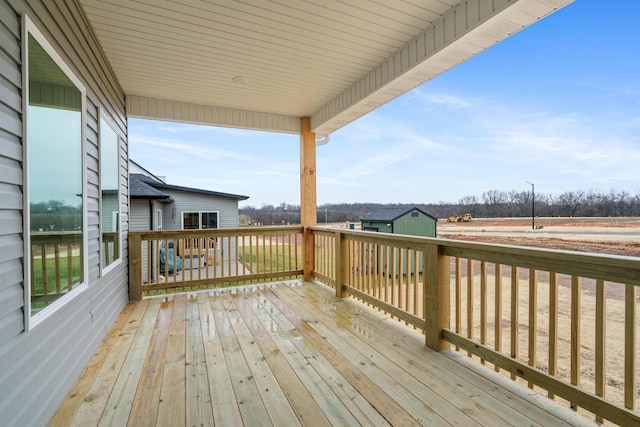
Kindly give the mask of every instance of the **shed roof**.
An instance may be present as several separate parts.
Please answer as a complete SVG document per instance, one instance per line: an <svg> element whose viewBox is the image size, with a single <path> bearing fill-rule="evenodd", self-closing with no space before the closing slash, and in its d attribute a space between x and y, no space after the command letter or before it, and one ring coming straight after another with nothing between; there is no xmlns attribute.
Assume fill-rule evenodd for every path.
<svg viewBox="0 0 640 427"><path fill-rule="evenodd" d="M437 218L436 218L422 210L417 207L408 208L404 207L398 207L396 208L385 208L375 212L366 215L362 217L361 221L394 221L399 218L407 214L412 211L416 210L425 215L437 221Z"/></svg>

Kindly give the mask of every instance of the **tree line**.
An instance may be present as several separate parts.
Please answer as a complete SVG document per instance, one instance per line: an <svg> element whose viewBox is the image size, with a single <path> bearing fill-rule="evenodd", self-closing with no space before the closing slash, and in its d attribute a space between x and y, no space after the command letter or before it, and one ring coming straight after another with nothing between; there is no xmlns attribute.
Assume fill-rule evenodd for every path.
<svg viewBox="0 0 640 427"><path fill-rule="evenodd" d="M318 224L341 222L359 222L364 215L385 208L411 208L415 206L437 218L446 218L450 216L470 213L473 217L488 218L513 217L531 217L533 208L534 216L547 217L629 217L640 216L640 189L635 194L625 191L616 191L612 189L608 193L591 190L567 191L558 195L537 192L512 190L511 191L493 190L483 192L481 196L465 196L457 202L419 203L346 203L324 204L317 207L317 220ZM260 207L247 206L240 209L240 225L283 225L300 223L300 206L282 203L276 206L265 204Z"/></svg>
<svg viewBox="0 0 640 427"><path fill-rule="evenodd" d="M59 200L49 200L48 202L30 203L30 231L77 231L82 229L82 205L74 206L67 204Z"/></svg>

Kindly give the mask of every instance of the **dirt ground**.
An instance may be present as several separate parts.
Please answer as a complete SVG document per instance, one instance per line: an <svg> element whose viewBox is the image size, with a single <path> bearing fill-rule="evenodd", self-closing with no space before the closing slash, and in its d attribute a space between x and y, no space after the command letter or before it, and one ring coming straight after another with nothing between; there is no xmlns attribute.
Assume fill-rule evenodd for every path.
<svg viewBox="0 0 640 427"><path fill-rule="evenodd" d="M640 257L640 218L536 218L535 225L542 228L532 229L531 218L507 218L503 219L476 219L466 223L447 223L445 219L438 222L438 238L515 245ZM622 405L624 395L624 324L625 311L624 304L625 286L620 284L607 284L606 354L606 392L609 399ZM581 283L582 296L580 319L580 385L593 392L595 388L595 366L594 362L595 334L595 280L583 279ZM570 371L571 340L570 319L571 283L569 275L558 275L559 315L557 351L558 376L569 381ZM538 318L536 338L536 366L545 371L548 367L548 336L549 290L545 273L539 273L538 304ZM518 328L522 333L518 338L518 358L526 362L528 347L528 325L523 314L518 321ZM503 348L509 348L510 314L505 311L501 317L503 322ZM521 295L528 295L528 270L524 269L518 272ZM529 308L527 299L520 301L520 313L527 313ZM475 288L474 301L474 312L478 313L480 296ZM473 265L473 277L480 277L479 265ZM488 301L494 299L493 286L488 286ZM503 295L503 307L509 307L508 295ZM474 324L473 336L479 335L479 326ZM636 389L636 398L640 400L640 384ZM503 272L503 279L508 281L509 271ZM462 325L466 320L466 311L462 311ZM640 346L640 335L636 335L636 346ZM494 315L492 306L488 315L490 320ZM492 265L488 266L490 277L492 272ZM636 297L640 307L640 292ZM636 319L636 325L640 328L640 319ZM491 340L492 330L488 335Z"/></svg>
<svg viewBox="0 0 640 427"><path fill-rule="evenodd" d="M532 229L531 218L474 219L465 223L449 223L444 220L438 221L438 237L459 240L538 247L632 256L640 256L640 218L536 218L535 225L542 228Z"/></svg>

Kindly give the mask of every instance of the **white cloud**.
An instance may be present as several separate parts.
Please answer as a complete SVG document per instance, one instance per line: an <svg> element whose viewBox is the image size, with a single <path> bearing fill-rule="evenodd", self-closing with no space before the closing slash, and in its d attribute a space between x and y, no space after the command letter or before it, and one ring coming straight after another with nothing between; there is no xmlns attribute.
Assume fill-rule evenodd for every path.
<svg viewBox="0 0 640 427"><path fill-rule="evenodd" d="M474 101L449 93L427 92L427 88L416 88L411 93L412 95L410 99L412 102L417 100L424 103L423 107L433 108L438 107L446 107L452 109L466 109L474 106Z"/></svg>

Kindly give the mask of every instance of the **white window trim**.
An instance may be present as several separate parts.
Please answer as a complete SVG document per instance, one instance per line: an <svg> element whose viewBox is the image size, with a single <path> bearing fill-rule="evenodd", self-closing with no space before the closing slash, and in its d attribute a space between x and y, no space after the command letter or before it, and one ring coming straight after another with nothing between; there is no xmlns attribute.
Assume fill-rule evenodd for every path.
<svg viewBox="0 0 640 427"><path fill-rule="evenodd" d="M198 211L192 210L184 210L186 211L181 211L180 216L181 226L181 230L184 230L184 214L187 213L198 213L199 217L199 227L198 229L202 230L202 214L205 213L215 213L217 216L217 221L218 227L215 229L220 229L220 212L215 210L202 210Z"/></svg>
<svg viewBox="0 0 640 427"><path fill-rule="evenodd" d="M156 209L156 215L155 220L156 224L155 227L157 231L162 231L163 229L163 210L161 209Z"/></svg>
<svg viewBox="0 0 640 427"><path fill-rule="evenodd" d="M122 210L120 181L121 157L121 148L120 143L122 136L113 122L105 112L101 106L99 109L98 130L98 151L101 157L101 139L102 132L100 119L103 119L111 129L116 134L118 143L117 151L118 155L117 165L118 171L118 187L117 191L118 211L112 211L112 219L117 212L117 222L122 218ZM102 262L103 257L102 252L104 247L102 239L102 202L102 172L99 160L99 167L100 173L98 174L99 186L99 212L100 216L99 227L100 231L99 235L100 245L100 275L101 277L117 266L122 263L122 225L118 223L118 235L119 249L118 258L105 267Z"/></svg>
<svg viewBox="0 0 640 427"><path fill-rule="evenodd" d="M24 321L26 331L31 330L51 316L79 294L88 288L88 235L87 200L86 141L86 91L85 87L35 24L24 13L22 25L22 74L23 92L22 96L23 118L23 156L25 160L23 164L24 196L23 206L24 252L24 294L25 298ZM29 192L29 179L28 132L27 126L29 97L28 48L28 37L30 33L47 53L74 84L81 93L81 144L82 158L81 162L83 187L82 189L83 225L82 249L83 253L83 281L78 286L37 313L31 316L31 252Z"/></svg>

